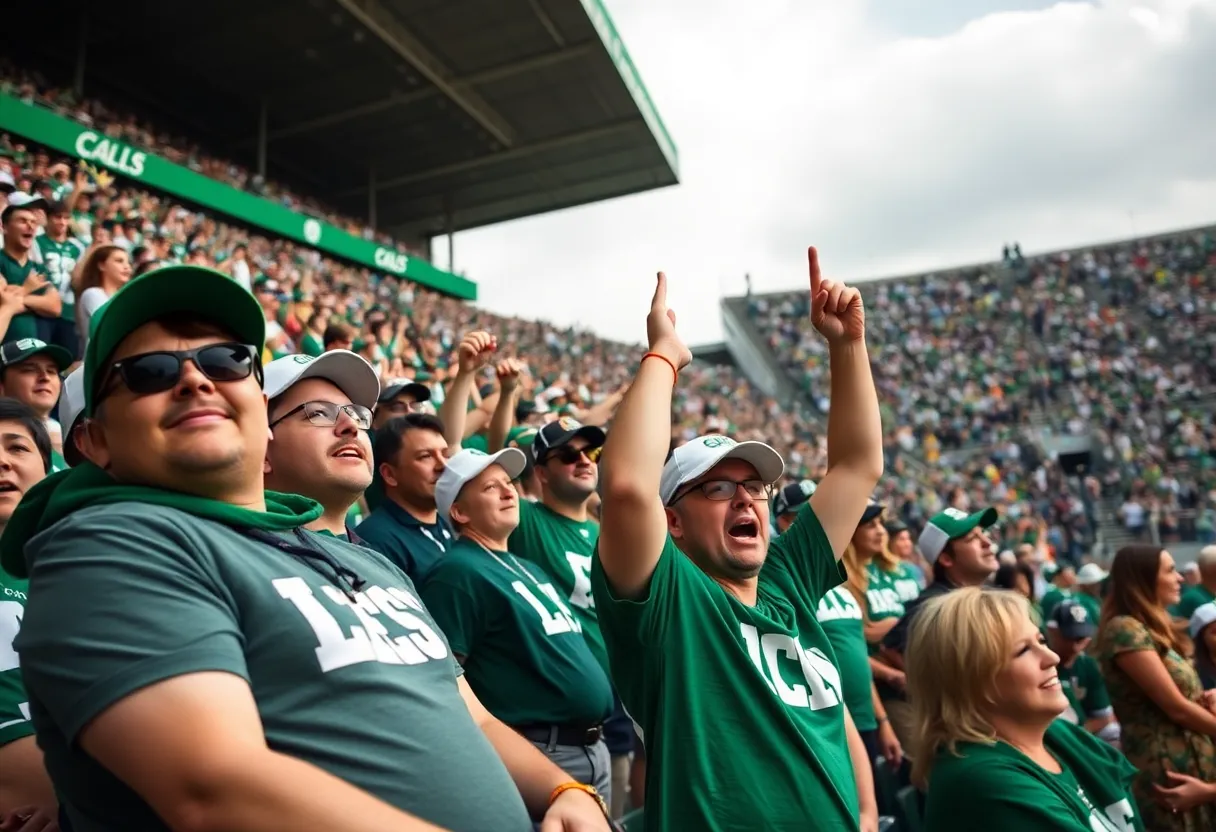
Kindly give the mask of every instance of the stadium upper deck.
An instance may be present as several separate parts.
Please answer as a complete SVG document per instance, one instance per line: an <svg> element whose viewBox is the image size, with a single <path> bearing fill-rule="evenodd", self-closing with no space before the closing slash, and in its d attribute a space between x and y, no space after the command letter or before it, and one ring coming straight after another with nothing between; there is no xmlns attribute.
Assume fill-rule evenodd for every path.
<svg viewBox="0 0 1216 832"><path fill-rule="evenodd" d="M100 9L76 0L45 0L25 7L21 29L0 29L0 46L10 59L56 73L79 94L98 96L200 141L208 150L323 201L419 249L430 237L678 183L678 154L601 0L271 0L149 4L118 0ZM30 32L64 32L56 37L29 37Z"/></svg>

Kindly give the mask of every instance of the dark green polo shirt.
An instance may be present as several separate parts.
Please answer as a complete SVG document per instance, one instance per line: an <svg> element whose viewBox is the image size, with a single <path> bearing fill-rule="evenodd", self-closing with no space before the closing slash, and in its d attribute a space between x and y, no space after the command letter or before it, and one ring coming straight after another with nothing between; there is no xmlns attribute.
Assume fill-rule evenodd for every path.
<svg viewBox="0 0 1216 832"><path fill-rule="evenodd" d="M420 582L456 540L447 522L440 518L433 524L423 523L391 499L386 499L354 530L365 545L381 553L400 568L415 582Z"/></svg>

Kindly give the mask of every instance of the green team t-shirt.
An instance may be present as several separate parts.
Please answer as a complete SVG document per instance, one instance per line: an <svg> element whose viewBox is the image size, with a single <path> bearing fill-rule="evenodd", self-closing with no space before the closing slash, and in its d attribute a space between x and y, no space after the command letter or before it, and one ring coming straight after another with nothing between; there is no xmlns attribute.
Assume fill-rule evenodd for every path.
<svg viewBox="0 0 1216 832"><path fill-rule="evenodd" d="M27 259L26 263L22 264L13 259L6 251L0 250L0 275L8 285L23 285L31 272L42 272L37 263ZM37 324L37 315L31 312L24 312L13 317L6 332L0 335L0 341L6 341L38 337ZM46 286L34 293L40 295L45 293Z"/></svg>
<svg viewBox="0 0 1216 832"><path fill-rule="evenodd" d="M897 587L897 580L903 580L903 573L887 571L872 562L867 566L868 582L866 597L867 612L871 621L879 621L891 618L901 618L905 612L904 602Z"/></svg>
<svg viewBox="0 0 1216 832"><path fill-rule="evenodd" d="M554 583L567 600L568 606L580 623L588 646L605 671L609 672L608 660L591 590L590 577L592 559L600 527L594 520L579 522L560 515L541 503L520 501L520 524L509 538L508 545L511 552L536 563L553 579Z"/></svg>
<svg viewBox="0 0 1216 832"><path fill-rule="evenodd" d="M698 568L667 538L645 596L637 601L617 599L609 587L598 557L593 559L592 587L617 689L628 712L641 727L648 760L644 825L647 829L710 832L762 828L770 832L803 832L812 821L820 832L854 831L858 824L856 787L844 730L843 688L830 643L816 617L820 599L846 577L809 503L787 532L771 543L758 582L756 606L744 605Z"/></svg>
<svg viewBox="0 0 1216 832"><path fill-rule="evenodd" d="M85 248L79 241L69 238L61 242L52 240L49 236L43 234L36 239L42 256L48 279L59 291L62 303L61 318L74 321L75 317L74 309L75 297L71 284L72 272L85 253Z"/></svg>
<svg viewBox="0 0 1216 832"><path fill-rule="evenodd" d="M901 603L905 604L919 596L921 588L916 572L910 564L901 561L894 570L886 573L889 577L899 599ZM877 564L871 563L872 568Z"/></svg>
<svg viewBox="0 0 1216 832"><path fill-rule="evenodd" d="M301 340L301 352L309 356L318 357L324 353L324 348L322 340L310 331L306 331Z"/></svg>
<svg viewBox="0 0 1216 832"><path fill-rule="evenodd" d="M873 678L869 660L869 651L865 640L862 609L850 591L844 587L835 587L826 593L819 602L816 617L832 645L843 688L845 703L859 731L870 731L878 728L872 697Z"/></svg>
<svg viewBox="0 0 1216 832"><path fill-rule="evenodd" d="M1052 586L1045 591L1040 601L1040 605L1043 615L1045 621L1049 620L1055 607L1063 601L1075 599L1077 594L1070 590Z"/></svg>
<svg viewBox="0 0 1216 832"><path fill-rule="evenodd" d="M1188 621L1197 609L1204 604L1216 601L1216 596L1200 583L1188 588L1183 592L1178 605L1178 617Z"/></svg>
<svg viewBox="0 0 1216 832"><path fill-rule="evenodd" d="M316 558L300 557L231 527L167 507L132 502L91 506L76 511L27 543L31 591L17 645L34 721L47 766L74 828L96 832L167 832L168 826L133 792L78 747L81 729L112 704L161 680L201 671L230 672L250 682L269 747L316 766L397 807L451 830L532 830L527 811L506 768L469 713L458 688L459 669L444 638L407 577L376 553L329 536L268 532L288 544L315 547L357 574L364 583L357 592ZM477 783L477 800L468 799L468 783Z"/></svg>
<svg viewBox="0 0 1216 832"><path fill-rule="evenodd" d="M465 538L459 538L421 583L422 595L456 655L464 657L465 677L482 703L497 718L511 726L546 725L589 727L602 723L613 708L613 695L608 677L585 643L578 619L564 603L550 576L534 564L505 552L492 552Z"/></svg>
<svg viewBox="0 0 1216 832"><path fill-rule="evenodd" d="M34 734L34 727L30 719L30 710L17 655L12 645L21 627L27 595L27 582L0 571L0 747Z"/></svg>
<svg viewBox="0 0 1216 832"><path fill-rule="evenodd" d="M1106 716L1113 713L1107 689L1097 660L1088 654L1080 653L1069 667L1058 666L1057 670L1062 689L1069 701L1069 707L1060 718L1075 724L1082 724L1088 720Z"/></svg>
<svg viewBox="0 0 1216 832"><path fill-rule="evenodd" d="M51 464L48 474L55 473L61 471L66 470L70 467L60 453L52 448L50 456ZM64 437L65 441L70 441L69 437Z"/></svg>
<svg viewBox="0 0 1216 832"><path fill-rule="evenodd" d="M1058 775L1047 771L1008 744L999 741L991 746L974 743L960 743L958 757L945 750L938 753L930 774L924 828L936 832L1028 832L1039 829L1054 832L1145 832L1130 786L1135 770L1121 753L1083 729L1057 719L1048 727L1045 744L1065 770Z"/></svg>

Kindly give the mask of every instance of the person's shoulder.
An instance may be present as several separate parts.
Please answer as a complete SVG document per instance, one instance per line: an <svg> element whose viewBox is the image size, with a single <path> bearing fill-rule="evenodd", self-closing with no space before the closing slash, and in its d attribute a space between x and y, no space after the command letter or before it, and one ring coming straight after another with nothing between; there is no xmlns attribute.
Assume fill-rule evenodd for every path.
<svg viewBox="0 0 1216 832"><path fill-rule="evenodd" d="M355 529L357 535L369 539L373 536L382 536L392 525L392 519L383 505L370 512Z"/></svg>
<svg viewBox="0 0 1216 832"><path fill-rule="evenodd" d="M930 790L953 790L956 784L966 784L966 789L959 786L961 792L969 788L977 791L980 784L999 783L1007 778L1010 773L1020 768L1016 760L998 743L960 742L954 750L942 748L935 755L929 781Z"/></svg>

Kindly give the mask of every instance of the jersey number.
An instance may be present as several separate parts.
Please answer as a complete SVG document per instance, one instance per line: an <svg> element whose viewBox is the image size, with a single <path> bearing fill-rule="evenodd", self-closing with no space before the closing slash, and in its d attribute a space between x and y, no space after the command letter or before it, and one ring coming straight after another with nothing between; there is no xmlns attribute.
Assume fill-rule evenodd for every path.
<svg viewBox="0 0 1216 832"><path fill-rule="evenodd" d="M13 647L13 642L19 631L24 611L23 604L11 601L0 602L0 673L15 670L19 667L19 658ZM16 706L22 718L0 722L0 730L30 720L29 706L27 702L22 702Z"/></svg>
<svg viewBox="0 0 1216 832"><path fill-rule="evenodd" d="M755 626L741 623L741 629L749 656L770 688L786 705L817 710L838 705L841 700L841 684L838 670L830 659L815 647L805 651L795 639L783 634L768 633L761 636ZM782 668L797 665L806 684L788 683L782 675Z"/></svg>
<svg viewBox="0 0 1216 832"><path fill-rule="evenodd" d="M448 657L447 645L441 636L416 613L425 610L420 602L402 589L374 586L363 592L354 593L354 601L335 587L325 585L322 590L330 602L348 608L359 622L346 630L314 595L312 590L301 577L274 580L273 584L281 597L291 602L311 627L317 639L316 655L322 671L326 672L355 664L374 661L386 664L413 665ZM387 618L409 633L391 639L381 617Z"/></svg>
<svg viewBox="0 0 1216 832"><path fill-rule="evenodd" d="M595 609L595 603L592 593L590 577L592 562L591 556L568 551L564 554L570 565L574 580L573 587L569 600L573 606L584 609Z"/></svg>

